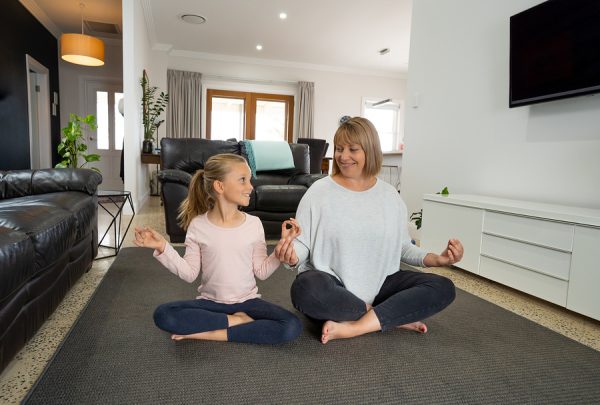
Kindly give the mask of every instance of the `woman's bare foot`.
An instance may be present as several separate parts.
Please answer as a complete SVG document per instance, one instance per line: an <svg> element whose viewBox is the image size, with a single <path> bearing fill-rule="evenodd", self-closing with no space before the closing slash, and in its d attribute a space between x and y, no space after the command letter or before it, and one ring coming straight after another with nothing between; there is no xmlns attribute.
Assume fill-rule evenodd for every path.
<svg viewBox="0 0 600 405"><path fill-rule="evenodd" d="M181 335L173 334L171 337L172 340L178 341L188 339L204 340L223 341L227 341L227 331L228 330L224 329L217 330L197 333L186 335ZM235 326L254 321L255 320L243 312L238 312L227 316L228 322L229 327Z"/></svg>
<svg viewBox="0 0 600 405"><path fill-rule="evenodd" d="M335 322L330 320L323 324L322 331L321 342L325 344L332 340L338 339L349 338L359 336L364 334L381 330L381 326L375 312L371 309L359 319L355 321Z"/></svg>
<svg viewBox="0 0 600 405"><path fill-rule="evenodd" d="M356 336L356 335L352 333L352 329L346 322L342 322L326 321L323 325L322 330L321 343L325 344L332 340L343 338L348 338Z"/></svg>
<svg viewBox="0 0 600 405"><path fill-rule="evenodd" d="M399 328L416 331L417 332L422 334L427 333L428 330L427 325L420 321L415 322L403 325L397 326Z"/></svg>

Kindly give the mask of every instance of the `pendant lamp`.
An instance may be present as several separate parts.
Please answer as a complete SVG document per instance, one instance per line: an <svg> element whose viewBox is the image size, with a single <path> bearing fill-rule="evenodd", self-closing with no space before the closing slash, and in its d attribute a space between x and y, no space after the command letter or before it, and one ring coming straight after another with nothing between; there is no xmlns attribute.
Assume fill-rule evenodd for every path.
<svg viewBox="0 0 600 405"><path fill-rule="evenodd" d="M104 45L103 41L95 37L84 34L83 13L84 4L80 2L81 14L82 34L71 33L67 34L62 34L60 39L61 49L61 58L66 61L71 63L88 66L100 66L104 65Z"/></svg>

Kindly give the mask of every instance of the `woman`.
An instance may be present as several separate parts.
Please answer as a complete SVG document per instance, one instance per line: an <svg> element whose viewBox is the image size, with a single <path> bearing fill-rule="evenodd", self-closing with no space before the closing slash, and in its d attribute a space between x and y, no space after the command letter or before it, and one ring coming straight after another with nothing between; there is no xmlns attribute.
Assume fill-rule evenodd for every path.
<svg viewBox="0 0 600 405"><path fill-rule="evenodd" d="M372 123L364 118L354 117L339 127L334 138L335 147L332 176L317 181L305 194L298 207L296 218L303 233L295 240L281 238L274 252L282 262L295 264L300 272L291 287L291 298L295 307L310 318L324 322L321 339L323 345L332 339L348 338L376 331L400 327L424 333L428 330L422 320L442 310L455 299L454 285L449 279L433 274L400 270L400 261L424 267L452 265L462 258L463 248L459 240L452 239L441 254L428 253L410 243L407 228L407 209L396 190L390 185L377 179L383 159L378 135Z"/></svg>

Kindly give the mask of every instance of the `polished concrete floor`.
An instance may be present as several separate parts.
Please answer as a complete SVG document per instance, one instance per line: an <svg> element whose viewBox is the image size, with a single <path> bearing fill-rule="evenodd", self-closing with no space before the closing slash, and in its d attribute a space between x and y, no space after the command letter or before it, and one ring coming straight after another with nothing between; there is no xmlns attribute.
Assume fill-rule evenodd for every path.
<svg viewBox="0 0 600 405"><path fill-rule="evenodd" d="M9 403L19 403L31 388L85 306L115 258L109 258L95 261L91 270L83 276L68 294L55 312L43 326L36 335L20 352L0 376L0 404ZM600 351L600 322L576 314L559 307L521 293L458 269L440 268L433 268L428 270L451 278L457 287L494 303L581 343ZM164 234L165 230L163 210L158 197L151 197L139 213L135 215L132 226L149 225ZM111 218L106 214L99 212L99 226L101 230L106 228ZM129 230L122 247L134 246L132 242L133 230ZM112 253L107 250L101 251L100 256ZM112 245L113 241L109 239L107 244Z"/></svg>

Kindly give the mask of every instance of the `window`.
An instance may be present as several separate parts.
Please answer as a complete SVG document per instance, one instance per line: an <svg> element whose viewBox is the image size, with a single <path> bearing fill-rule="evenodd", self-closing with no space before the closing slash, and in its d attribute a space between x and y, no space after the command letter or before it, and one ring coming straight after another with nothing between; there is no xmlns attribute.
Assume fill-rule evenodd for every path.
<svg viewBox="0 0 600 405"><path fill-rule="evenodd" d="M383 152L399 151L403 150L403 134L402 130L403 122L403 117L401 113L401 102L397 100L387 99L373 99L367 98L363 100L363 116L371 121L374 125L379 135L382 149Z"/></svg>
<svg viewBox="0 0 600 405"><path fill-rule="evenodd" d="M243 92L209 89L207 90L206 133L208 139L223 140L234 138L241 140L277 140L292 142L293 126L293 116L294 96L285 95Z"/></svg>

